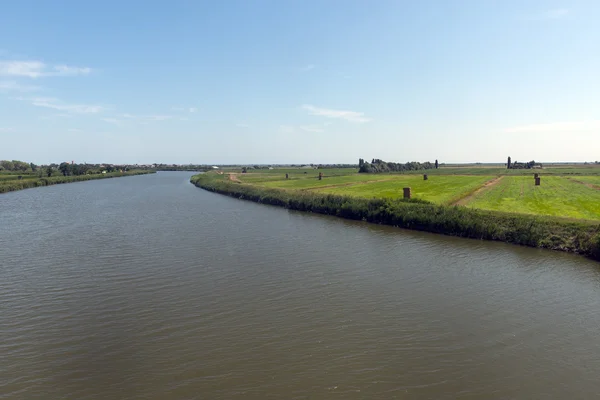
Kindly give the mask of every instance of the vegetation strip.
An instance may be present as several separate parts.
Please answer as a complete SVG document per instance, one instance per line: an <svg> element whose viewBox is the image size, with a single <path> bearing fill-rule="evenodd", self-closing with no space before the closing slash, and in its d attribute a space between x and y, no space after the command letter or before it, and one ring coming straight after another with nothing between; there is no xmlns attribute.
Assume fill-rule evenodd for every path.
<svg viewBox="0 0 600 400"><path fill-rule="evenodd" d="M129 176L153 173L155 171L145 171L141 170L139 171L115 172L103 174L96 174L72 176L62 176L42 177L27 175L23 176L21 179L15 178L10 180L6 179L0 180L0 193L3 193L44 186L67 183L77 182L90 180L111 178ZM15 175L7 175L11 177Z"/></svg>
<svg viewBox="0 0 600 400"><path fill-rule="evenodd" d="M261 187L250 184L238 184L221 175L207 173L193 176L190 182L203 189L237 198L284 207L288 209L318 213L417 230L469 238L499 241L521 245L570 252L584 255L600 261L600 225L584 221L571 221L555 217L508 213L476 209L459 206L438 205L421 200L410 200L379 198L373 199L320 193L311 191L289 190Z"/></svg>

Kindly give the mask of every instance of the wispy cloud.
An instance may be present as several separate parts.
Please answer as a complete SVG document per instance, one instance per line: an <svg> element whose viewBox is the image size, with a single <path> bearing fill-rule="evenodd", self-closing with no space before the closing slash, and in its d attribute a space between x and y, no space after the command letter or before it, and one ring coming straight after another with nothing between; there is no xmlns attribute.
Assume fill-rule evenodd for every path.
<svg viewBox="0 0 600 400"><path fill-rule="evenodd" d="M50 72L50 74L60 75L64 76L75 75L87 75L91 73L92 69L88 67L76 67L64 65L58 65L53 67L53 72Z"/></svg>
<svg viewBox="0 0 600 400"><path fill-rule="evenodd" d="M194 107L186 107L174 106L176 107L171 107L172 112L173 111L182 112L196 113L198 112L198 108Z"/></svg>
<svg viewBox="0 0 600 400"><path fill-rule="evenodd" d="M300 129L301 129L308 132L321 133L326 131L324 129L317 126L301 126Z"/></svg>
<svg viewBox="0 0 600 400"><path fill-rule="evenodd" d="M0 81L0 91L7 92L7 91L20 92L30 92L40 90L40 86L27 85L23 85L15 81Z"/></svg>
<svg viewBox="0 0 600 400"><path fill-rule="evenodd" d="M591 120L587 121L573 121L549 123L531 124L516 126L505 129L504 132L509 133L534 133L557 132L561 132L566 133L570 132L593 131L600 131L600 120Z"/></svg>
<svg viewBox="0 0 600 400"><path fill-rule="evenodd" d="M60 113L54 113L56 114L46 115L40 116L39 119L46 120L51 120L57 118L72 118L73 115L72 114Z"/></svg>
<svg viewBox="0 0 600 400"><path fill-rule="evenodd" d="M248 128L249 126L248 124L244 123L237 123L236 126L240 128Z"/></svg>
<svg viewBox="0 0 600 400"><path fill-rule="evenodd" d="M121 115L121 117L132 120L136 120L144 122L155 121L162 121L169 120L175 118L171 115L135 115L126 113Z"/></svg>
<svg viewBox="0 0 600 400"><path fill-rule="evenodd" d="M103 118L102 120L106 122L118 125L120 125L122 121L118 119L114 118Z"/></svg>
<svg viewBox="0 0 600 400"><path fill-rule="evenodd" d="M314 69L317 67L313 64L309 64L305 66L300 68L301 71L306 72Z"/></svg>
<svg viewBox="0 0 600 400"><path fill-rule="evenodd" d="M55 98L33 97L35 98L20 98L18 99L30 102L33 106L48 108L71 113L84 114L90 114L99 113L105 110L105 108L101 106L97 105L79 104L75 104L67 103Z"/></svg>
<svg viewBox="0 0 600 400"><path fill-rule="evenodd" d="M0 132L13 132L14 130L14 128L8 127L0 127Z"/></svg>
<svg viewBox="0 0 600 400"><path fill-rule="evenodd" d="M31 78L36 78L54 76L65 76L88 75L93 69L86 67L77 67L65 65L48 65L40 61L26 61L10 60L8 61L0 61L0 76L26 77Z"/></svg>
<svg viewBox="0 0 600 400"><path fill-rule="evenodd" d="M343 110L338 110L322 108L316 107L312 105L303 105L302 108L308 112L313 115L322 116L330 118L342 119L351 122L358 123L362 123L369 122L371 119L365 116L363 112L359 112Z"/></svg>

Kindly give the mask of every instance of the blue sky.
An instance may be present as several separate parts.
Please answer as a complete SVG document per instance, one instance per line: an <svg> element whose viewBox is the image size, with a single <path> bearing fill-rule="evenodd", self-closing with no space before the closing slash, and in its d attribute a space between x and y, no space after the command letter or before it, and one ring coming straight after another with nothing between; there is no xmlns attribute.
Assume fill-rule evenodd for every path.
<svg viewBox="0 0 600 400"><path fill-rule="evenodd" d="M379 158L392 161L503 162L509 154L514 160L587 161L600 159L600 1L341 1L106 1L22 1L2 2L0 17L0 159L19 159L41 163L74 160L78 162L254 163L357 162L358 158Z"/></svg>

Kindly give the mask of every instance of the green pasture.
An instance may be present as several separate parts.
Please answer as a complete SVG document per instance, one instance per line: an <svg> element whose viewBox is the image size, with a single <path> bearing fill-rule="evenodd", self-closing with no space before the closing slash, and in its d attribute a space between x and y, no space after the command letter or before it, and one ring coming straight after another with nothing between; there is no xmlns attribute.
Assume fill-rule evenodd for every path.
<svg viewBox="0 0 600 400"><path fill-rule="evenodd" d="M510 170L497 166L450 166L432 170L411 171L404 173L358 174L354 168L320 169L290 168L250 170L245 174L231 170L242 183L265 188L311 191L318 193L344 195L363 198L403 198L403 187L411 187L412 197L440 204L451 205L461 200L459 204L478 209L527 214L552 216L600 221L600 165L560 165L542 169L524 170ZM534 184L533 173L541 174L543 184L537 188ZM488 182L498 177L502 177L495 184L484 186ZM423 173L428 174L429 180L423 180ZM318 180L319 172L323 173L323 180ZM223 175L221 179L228 180L228 175ZM289 179L284 178L287 172Z"/></svg>
<svg viewBox="0 0 600 400"><path fill-rule="evenodd" d="M492 178L491 176L430 176L428 180L424 181L422 175L395 175L392 179L384 180L377 182L347 186L331 187L317 190L322 193L345 195L366 198L403 198L403 187L411 187L411 192L412 198L416 198L439 204L449 204L474 191Z"/></svg>
<svg viewBox="0 0 600 400"><path fill-rule="evenodd" d="M556 216L583 219L600 220L600 191L565 177L553 176L542 176L541 186L535 186L533 177L521 176L505 176L497 184L484 188L473 196L465 205L481 209L518 213ZM576 180L593 180L600 181L600 177L577 177Z"/></svg>
<svg viewBox="0 0 600 400"><path fill-rule="evenodd" d="M394 179L394 176L374 174L353 174L355 175L335 176L324 176L320 181L317 176L299 177L290 176L290 179L280 178L277 180L258 182L257 185L274 188L293 189L310 189L330 186L335 185L362 184L362 182L367 182Z"/></svg>

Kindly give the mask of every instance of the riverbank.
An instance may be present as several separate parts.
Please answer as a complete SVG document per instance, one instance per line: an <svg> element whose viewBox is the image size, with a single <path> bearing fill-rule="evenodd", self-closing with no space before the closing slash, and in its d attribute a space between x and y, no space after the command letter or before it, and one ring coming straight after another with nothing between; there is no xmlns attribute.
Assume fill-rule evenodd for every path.
<svg viewBox="0 0 600 400"><path fill-rule="evenodd" d="M552 217L498 212L462 207L435 204L421 200L409 200L382 198L368 199L342 195L326 194L311 191L291 190L264 187L232 181L225 176L212 173L193 175L190 182L203 189L237 198L283 207L294 210L306 211L404 228L467 238L498 241L527 246L569 252L584 255L600 261L600 226L596 223Z"/></svg>
<svg viewBox="0 0 600 400"><path fill-rule="evenodd" d="M151 171L141 170L135 171L122 172L117 172L102 174L96 174L73 176L60 176L44 177L40 178L29 175L24 175L19 180L15 174L15 179L8 179L0 180L0 193L4 193L43 186L48 186L58 184L78 182L99 179L104 179L155 173L155 171Z"/></svg>

